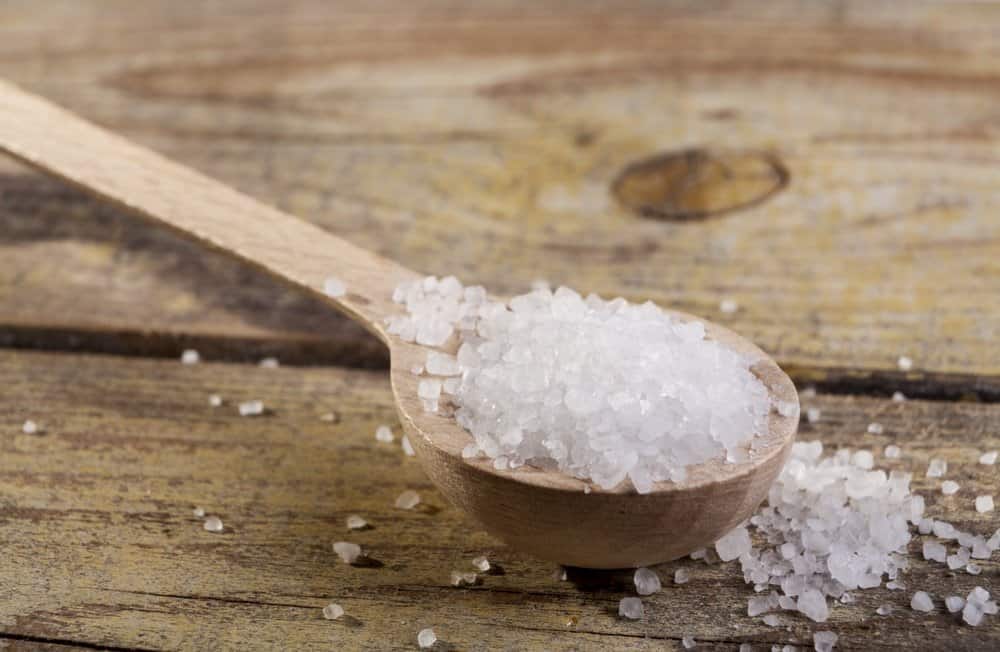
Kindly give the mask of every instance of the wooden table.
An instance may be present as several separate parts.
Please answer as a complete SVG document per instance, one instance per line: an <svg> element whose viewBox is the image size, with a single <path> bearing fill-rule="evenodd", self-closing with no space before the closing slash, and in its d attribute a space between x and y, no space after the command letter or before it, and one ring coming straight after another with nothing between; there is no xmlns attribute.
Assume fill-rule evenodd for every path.
<svg viewBox="0 0 1000 652"><path fill-rule="evenodd" d="M870 2L670 3L398 2L225 2L10 0L0 7L0 74L161 152L417 269L517 292L539 277L608 295L654 300L727 323L771 352L800 385L816 385L822 418L800 433L835 447L901 445L904 457L889 468L911 468L932 514L988 535L1000 525L1000 515L973 511L974 495L998 492L998 468L975 463L980 452L1000 448L1000 190L1000 6L983 3ZM572 572L560 582L555 568L503 547L443 502L411 458L372 437L378 423L395 424L382 351L373 339L316 302L5 160L0 162L0 498L0 649L415 649L417 630L430 625L452 650L679 649L682 636L694 636L702 650L811 644L812 631L832 629L845 649L998 649L1000 618L971 629L944 612L921 615L907 608L912 591L922 587L939 599L980 586L1000 591L995 557L977 578L923 562L915 538L906 591L862 590L855 605L837 605L823 627L787 614L778 629L746 616L747 587L735 564L669 563L657 569L665 579L683 564L693 580L647 598L644 621L618 620L617 600L632 593L630 572ZM504 569L471 589L449 587L449 574L484 552ZM381 564L357 569L337 562L329 543L340 538L360 542ZM946 457L960 493L946 498L923 472L930 457ZM224 533L207 533L191 513L197 505L224 519ZM234 403L260 398L272 411L261 418L240 418ZM420 491L424 506L410 513L391 508L403 489ZM197 348L208 362L188 367L176 361L183 348ZM343 520L357 512L374 528L348 534ZM327 622L319 611L334 600L350 617ZM278 370L251 364L268 354L283 360ZM20 432L26 418L40 423L41 435ZM874 615L883 602L898 608L890 618ZM723 297L737 301L736 313L720 312ZM865 434L873 419L885 424L884 434ZM897 368L901 354L915 361L909 372ZM892 402L894 390L917 400Z"/></svg>

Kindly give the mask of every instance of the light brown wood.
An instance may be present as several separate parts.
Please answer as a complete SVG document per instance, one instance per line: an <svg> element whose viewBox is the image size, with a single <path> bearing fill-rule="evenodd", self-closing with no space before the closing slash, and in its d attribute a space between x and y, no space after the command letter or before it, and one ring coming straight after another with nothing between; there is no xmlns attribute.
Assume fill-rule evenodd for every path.
<svg viewBox="0 0 1000 652"><path fill-rule="evenodd" d="M593 568L637 567L673 559L714 541L749 516L765 496L791 448L798 418L771 413L768 432L759 436L746 461L734 464L715 461L690 467L685 482L659 482L649 494L638 495L626 481L611 491L584 492L587 483L553 471L529 467L499 471L486 459L465 460L460 453L471 437L449 417L424 412L417 397L417 379L409 369L424 362L427 349L401 341L385 332L384 320L393 310L391 291L402 281L417 278L416 274L162 157L108 133L12 85L0 82L0 148L37 168L219 250L254 264L272 275L323 296L323 281L331 275L345 282L349 291L344 297L327 298L381 338L390 348L392 384L401 421L430 477L453 503L466 510L493 534L537 556L569 565ZM798 403L793 384L772 359L757 347L727 329L707 323L707 336L756 360L753 368L774 401ZM689 315L673 312L680 319L695 319Z"/></svg>
<svg viewBox="0 0 1000 652"><path fill-rule="evenodd" d="M811 649L812 632L828 629L839 634L839 651L983 651L1000 649L1000 630L995 619L971 629L940 608L926 615L908 609L913 590L927 590L939 605L944 595L965 595L976 585L1000 592L1000 556L983 562L983 575L949 574L941 564L922 560L919 536L910 545L910 567L901 577L907 591L879 589L856 591L857 603L831 606L830 621L820 625L794 614L782 614L782 627L771 628L745 613L753 588L744 583L739 564L679 560L654 567L665 583L662 592L643 598L646 618L633 622L617 618L617 601L634 593L631 572L569 570L568 581L557 581L556 567L491 538L436 491L415 459L402 455L391 389L384 372L332 368L264 369L238 364L181 365L177 361L0 350L0 648L35 650L46 644L124 650L191 650L414 651L418 629L430 626L455 652L682 651L680 638L693 635L700 651L735 652L741 642L763 652L775 645ZM915 489L926 497L930 517L947 519L967 531L988 534L1000 527L1000 511L977 515L973 496L997 491L998 468L975 463L981 451L1000 448L1000 405L819 395L802 403L823 410L820 421L800 425L800 438L822 440L828 448L901 446L900 460L877 459L878 467L913 472ZM471 570L471 558L484 553L505 573L484 576L474 588L450 587L450 570ZM329 545L339 539L361 544L383 566L354 568L338 562ZM941 496L939 480L923 477L929 458L944 458L961 489L953 496ZM190 511L196 504L221 517L227 529L220 535L205 532ZM259 398L272 410L265 418L240 418L234 403ZM396 510L392 501L407 488L419 491L423 506L413 511ZM324 621L319 610L330 601L343 604L351 621ZM355 512L370 521L373 529L349 533L343 521ZM394 445L376 443L373 430L383 422L398 436ZM19 424L32 417L46 430L40 437L21 434ZM679 567L690 571L690 583L676 586L669 579ZM227 399L223 408L210 408L206 397L215 392ZM865 433L872 420L885 425L881 435ZM882 603L894 606L890 618L874 614ZM318 419L329 410L341 415L338 424Z"/></svg>

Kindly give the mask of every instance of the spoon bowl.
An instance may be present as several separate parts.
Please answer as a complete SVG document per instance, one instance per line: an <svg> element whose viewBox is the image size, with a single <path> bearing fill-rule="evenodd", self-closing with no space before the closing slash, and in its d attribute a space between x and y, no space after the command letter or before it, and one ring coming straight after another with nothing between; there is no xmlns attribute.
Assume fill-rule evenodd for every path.
<svg viewBox="0 0 1000 652"><path fill-rule="evenodd" d="M68 182L137 215L239 259L295 287L318 295L378 336L390 349L392 387L401 421L421 464L443 494L497 537L522 551L566 565L596 568L636 567L674 559L712 542L749 517L763 499L789 453L799 417L770 413L767 432L760 434L746 461L732 464L716 460L689 468L686 481L658 483L650 494L638 494L626 483L607 491L559 472L527 466L514 470L496 470L488 459L462 459L461 451L472 437L448 416L425 413L417 395L418 379L409 369L425 361L427 349L398 339L385 330L385 317L400 311L390 298L398 284L421 277L401 265L363 249L85 121L43 99L0 80L0 149L48 174ZM794 386L774 361L751 343L723 327L706 322L706 336L754 359L752 369L766 386L773 402L798 403ZM330 276L347 289L330 297L325 290ZM694 319L689 314L674 313L679 320Z"/></svg>

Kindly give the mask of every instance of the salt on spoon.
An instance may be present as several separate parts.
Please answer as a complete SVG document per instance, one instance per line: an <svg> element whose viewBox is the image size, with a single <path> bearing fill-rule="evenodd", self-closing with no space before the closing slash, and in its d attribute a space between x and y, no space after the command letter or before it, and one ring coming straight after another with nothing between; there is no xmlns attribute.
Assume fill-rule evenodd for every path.
<svg viewBox="0 0 1000 652"><path fill-rule="evenodd" d="M466 288L452 279L424 279L403 267L107 132L12 85L0 83L5 100L0 128L0 149L40 169L115 202L139 217L157 222L257 266L262 270L314 293L375 332L390 349L392 385L401 422L430 478L452 502L464 508L490 532L526 552L569 565L612 568L644 566L678 557L723 535L735 520L746 519L764 496L789 450L799 413L748 413L749 420L718 412L720 426L706 431L717 448L707 456L683 428L670 429L672 444L664 448L662 433L638 430L663 467L650 467L630 460L643 447L623 448L629 459L611 460L604 453L617 447L613 433L624 424L615 424L599 447L607 472L593 481L594 492L585 495L583 481L554 467L532 466L524 456L510 456L504 465L460 454L473 438L449 415L452 408L442 377L414 377L409 370L427 361L428 346L458 358L458 335L478 317L495 327L504 325L515 303L495 305L482 288ZM642 337L692 337L693 348L711 349L710 342L743 357L771 405L798 403L793 384L764 352L725 328L651 305L630 307L621 299L594 308L617 320L619 307L638 320ZM385 319L406 316L391 300L401 283L416 283L448 294L460 290L464 302L478 303L485 314L422 313L419 319L387 324ZM581 378L587 379L567 401L567 407L585 418L590 409L587 389L599 396L612 378L599 372L604 359L595 369L580 361ZM704 507L721 500L742 506L740 512L716 516ZM558 430L560 423L530 423L517 424L524 432ZM575 312L580 303L559 289L557 304ZM689 387L697 394L701 371L695 367ZM649 360L655 368L670 369L671 359ZM666 470L673 482L654 482L657 471ZM527 375L517 382L525 389L540 381ZM436 379L442 386L427 385L418 397L418 383ZM243 416L263 414L262 406L253 404ZM518 434L508 427L501 435L514 442ZM624 423L642 410L623 410ZM641 400L643 396L616 396L613 401ZM613 482L623 471L633 482ZM649 370L637 366L630 372L641 376ZM707 404L703 414L717 414ZM329 277L340 283L327 288Z"/></svg>

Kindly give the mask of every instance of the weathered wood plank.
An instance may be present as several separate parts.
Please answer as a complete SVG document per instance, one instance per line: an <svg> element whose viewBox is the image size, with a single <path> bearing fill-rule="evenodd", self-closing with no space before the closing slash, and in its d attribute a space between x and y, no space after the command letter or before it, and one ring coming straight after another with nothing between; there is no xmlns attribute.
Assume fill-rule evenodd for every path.
<svg viewBox="0 0 1000 652"><path fill-rule="evenodd" d="M175 362L82 355L2 351L0 361L0 529L0 582L9 598L0 602L0 635L131 649L414 649L417 630L430 625L454 649L581 650L678 648L681 636L693 635L710 649L734 649L737 642L807 644L816 626L799 618L783 617L790 629L771 629L744 615L750 593L734 564L670 563L658 568L666 579L681 564L691 567L692 582L649 597L645 621L623 622L614 615L618 599L631 593L629 572L571 572L567 583L555 580L552 567L523 556L487 536L441 500L413 459L404 457L396 445L377 444L372 434L377 423L395 423L387 378L380 372L336 369L268 369L226 364L181 365ZM978 451L1000 447L1000 406L822 396L808 401L823 410L820 422L802 427L802 438L819 437L830 446L900 444L905 454L889 468L913 467L916 485L927 495L929 512L985 534L1000 525L997 514L977 515L971 507L974 494L997 491L997 469L976 464ZM834 607L828 627L841 635L842 649L986 649L1000 644L1000 626L961 627L946 614L917 615L907 608L909 592L859 591L857 604ZM904 581L940 597L980 585L999 591L997 560L985 562L982 576L955 575L915 559ZM450 588L447 575L484 551L505 570L471 589ZM922 474L931 456L945 456L962 490L943 498ZM335 539L357 540L382 566L356 569L339 563L329 546ZM221 516L227 528L223 534L206 533L190 513L195 504ZM394 497L407 488L420 490L425 506L411 513L391 508ZM262 418L238 418L234 402L257 398L273 411ZM352 621L323 621L319 609L330 600L343 604ZM352 512L365 516L375 528L349 534L342 523ZM29 437L18 430L26 417L38 421L46 432ZM875 617L874 609L886 601L901 608L890 618ZM226 406L211 409L206 399L211 392L226 397ZM864 432L871 419L885 424L882 436ZM338 424L319 420L319 415L334 410L341 416Z"/></svg>
<svg viewBox="0 0 1000 652"><path fill-rule="evenodd" d="M992 123L999 55L989 25L1000 7L978 3L781 3L757 4L585 3L559 8L528 3L478 3L474 9L443 3L349 3L296 2L292 8L253 1L207 7L161 3L50 2L39 12L13 2L0 16L0 73L84 115L416 269L487 283L501 292L520 290L537 276L608 294L655 300L730 323L788 365L838 382L844 369L880 379L904 352L915 360L916 374L977 374L991 396L1000 393L1000 350L989 344L997 338L1000 242L993 168L998 154ZM199 255L146 230L102 230L107 214L48 185L3 178L0 317L6 331L30 344L34 330L64 332L97 325L121 334L162 333L175 347L182 338L314 341L332 331L347 350L353 332L271 286L212 262L216 290L182 269ZM743 211L695 222L664 222L631 215L607 191L624 166L653 153L691 146L721 146L771 151L789 168L791 183L772 198ZM54 236L67 213L76 213L79 234ZM292 315L261 320L261 306L289 307ZM720 315L719 300L726 295L741 303L736 315ZM161 299L156 308L133 305L139 292ZM29 231L38 223L30 247L7 233ZM704 193L728 193L725 183Z"/></svg>

